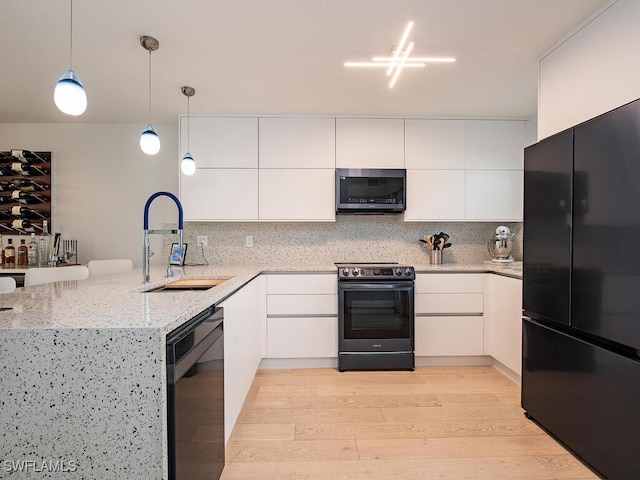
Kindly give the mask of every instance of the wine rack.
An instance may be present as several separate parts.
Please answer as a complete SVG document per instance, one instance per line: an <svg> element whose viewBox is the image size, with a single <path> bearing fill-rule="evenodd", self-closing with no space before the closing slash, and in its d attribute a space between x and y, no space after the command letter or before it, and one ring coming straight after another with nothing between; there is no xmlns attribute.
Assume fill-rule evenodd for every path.
<svg viewBox="0 0 640 480"><path fill-rule="evenodd" d="M5 151L0 151L0 234L7 235L17 235L34 233L38 234L42 232L43 221L47 220L49 233L53 231L52 220L52 152L38 152L16 149Z"/></svg>

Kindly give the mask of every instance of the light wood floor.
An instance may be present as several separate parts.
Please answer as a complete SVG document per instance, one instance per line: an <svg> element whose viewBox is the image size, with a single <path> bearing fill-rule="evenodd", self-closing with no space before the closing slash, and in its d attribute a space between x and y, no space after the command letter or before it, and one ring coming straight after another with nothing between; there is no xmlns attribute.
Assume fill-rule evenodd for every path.
<svg viewBox="0 0 640 480"><path fill-rule="evenodd" d="M510 479L556 479L573 480L599 478L532 422L526 419L520 406L519 386L491 367L422 367L413 372L340 372L332 369L260 370L255 379L227 448L227 461L222 480L343 480Z"/></svg>

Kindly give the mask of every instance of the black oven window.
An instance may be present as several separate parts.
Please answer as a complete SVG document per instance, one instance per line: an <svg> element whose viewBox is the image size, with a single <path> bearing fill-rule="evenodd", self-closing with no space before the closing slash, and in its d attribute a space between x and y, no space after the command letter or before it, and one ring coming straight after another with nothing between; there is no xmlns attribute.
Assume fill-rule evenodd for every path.
<svg viewBox="0 0 640 480"><path fill-rule="evenodd" d="M386 291L376 290L374 291L350 291L344 292L344 339L369 339L410 338L410 330L409 291Z"/></svg>

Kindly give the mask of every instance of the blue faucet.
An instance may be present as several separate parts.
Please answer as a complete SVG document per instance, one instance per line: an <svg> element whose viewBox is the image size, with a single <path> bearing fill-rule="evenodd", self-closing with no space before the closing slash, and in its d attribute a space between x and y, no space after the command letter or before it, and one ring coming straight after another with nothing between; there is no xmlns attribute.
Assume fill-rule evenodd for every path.
<svg viewBox="0 0 640 480"><path fill-rule="evenodd" d="M150 257L149 234L179 234L179 246L184 252L183 233L183 208L178 198L173 193L160 191L151 195L146 202L144 209L143 226L144 230L143 251L143 282L149 282L149 261ZM166 196L172 199L175 203L178 209L178 230L149 230L148 221L149 208L152 202L159 196Z"/></svg>

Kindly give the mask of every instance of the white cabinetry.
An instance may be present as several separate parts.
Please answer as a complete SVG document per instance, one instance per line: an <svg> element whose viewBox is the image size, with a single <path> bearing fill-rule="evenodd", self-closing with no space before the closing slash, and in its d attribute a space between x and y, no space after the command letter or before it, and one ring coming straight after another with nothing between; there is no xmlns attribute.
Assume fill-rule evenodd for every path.
<svg viewBox="0 0 640 480"><path fill-rule="evenodd" d="M523 172L523 151L525 143L525 121L457 120L406 120L405 122L405 145L407 173L407 208L404 218L408 221L522 221Z"/></svg>
<svg viewBox="0 0 640 480"><path fill-rule="evenodd" d="M341 168L404 168L404 119L342 119L338 118L336 122L336 167Z"/></svg>
<svg viewBox="0 0 640 480"><path fill-rule="evenodd" d="M258 168L258 119L249 117L237 117L191 116L180 118L180 158L186 153L188 145L198 168ZM187 142L187 131L189 134L189 142ZM190 128L187 130L187 121Z"/></svg>
<svg viewBox="0 0 640 480"><path fill-rule="evenodd" d="M498 275L488 275L487 280L487 286L485 296L487 304L488 324L487 335L488 353L499 362L517 374L521 376L522 364L522 280Z"/></svg>
<svg viewBox="0 0 640 480"><path fill-rule="evenodd" d="M415 356L477 356L484 355L484 274L428 273L421 273L416 275L415 290Z"/></svg>
<svg viewBox="0 0 640 480"><path fill-rule="evenodd" d="M290 221L335 221L335 169L264 169L259 170L259 220Z"/></svg>
<svg viewBox="0 0 640 480"><path fill-rule="evenodd" d="M197 167L195 175L189 176L180 173L180 196L184 211L184 216L186 221L245 220L258 220L258 119L241 117L193 117L189 118L189 148L196 162ZM187 150L187 117L181 117L180 140L180 150L182 156Z"/></svg>
<svg viewBox="0 0 640 480"><path fill-rule="evenodd" d="M186 221L246 220L258 220L258 169L204 169L197 169L196 174L191 176L181 175L180 182L180 195Z"/></svg>
<svg viewBox="0 0 640 480"><path fill-rule="evenodd" d="M521 221L523 217L523 171L525 136L525 121L498 121L476 120L466 122L467 131L466 152L466 219L477 221Z"/></svg>
<svg viewBox="0 0 640 480"><path fill-rule="evenodd" d="M297 118L259 118L259 156L260 168L275 168L310 169L314 168L329 169L335 168L335 119L331 118L301 117Z"/></svg>
<svg viewBox="0 0 640 480"><path fill-rule="evenodd" d="M224 308L224 333L225 367L224 377L225 387L225 440L228 441L244 402L263 355L265 333L264 329L265 307L265 277L261 275L257 277L219 305Z"/></svg>
<svg viewBox="0 0 640 480"><path fill-rule="evenodd" d="M320 358L337 357L338 344L337 309L337 282L336 273L272 274L267 276L267 318L266 335L267 341L266 358Z"/></svg>

